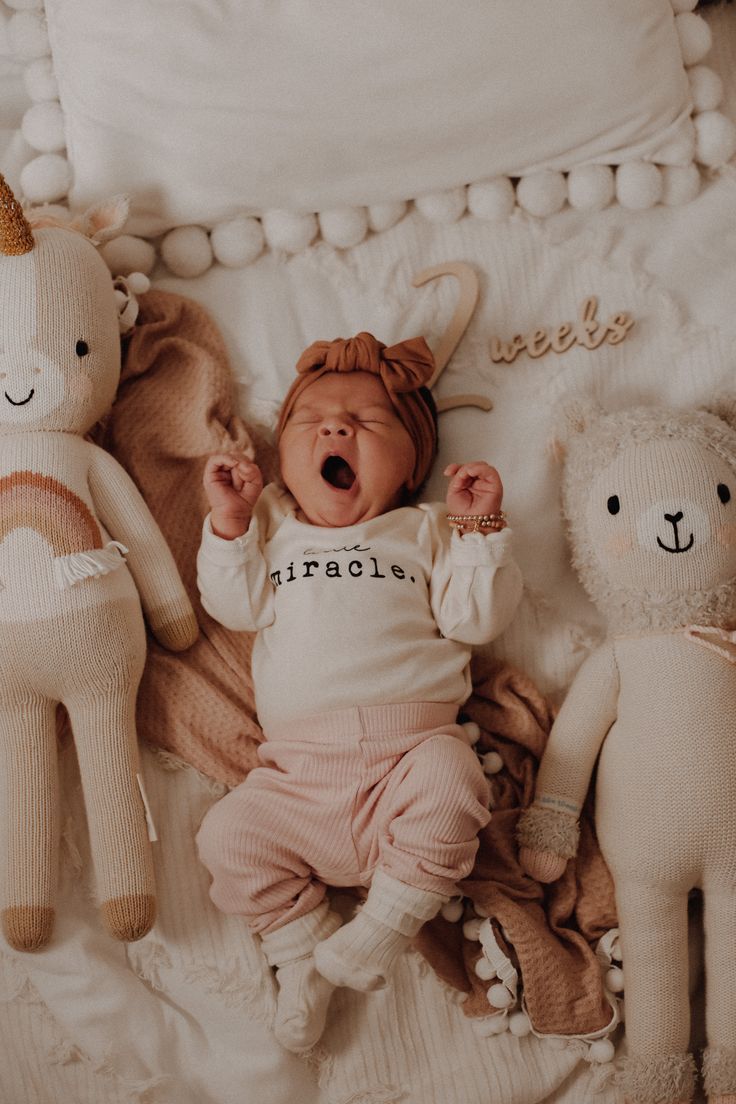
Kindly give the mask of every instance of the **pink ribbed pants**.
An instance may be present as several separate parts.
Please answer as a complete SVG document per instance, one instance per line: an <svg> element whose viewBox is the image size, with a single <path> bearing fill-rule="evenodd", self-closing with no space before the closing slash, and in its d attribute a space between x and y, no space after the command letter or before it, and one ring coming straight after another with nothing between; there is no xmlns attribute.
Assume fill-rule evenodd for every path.
<svg viewBox="0 0 736 1104"><path fill-rule="evenodd" d="M404 884L450 897L456 890L456 883L470 873L478 846L478 832L490 820L488 785L477 758L456 721L456 707L443 704L408 704L360 707L319 715L270 732L259 753L263 765L208 811L197 837L200 856L212 875L211 898L220 909L244 916L254 932L267 933L312 911L324 898L326 885L341 886L368 885L377 866Z"/></svg>

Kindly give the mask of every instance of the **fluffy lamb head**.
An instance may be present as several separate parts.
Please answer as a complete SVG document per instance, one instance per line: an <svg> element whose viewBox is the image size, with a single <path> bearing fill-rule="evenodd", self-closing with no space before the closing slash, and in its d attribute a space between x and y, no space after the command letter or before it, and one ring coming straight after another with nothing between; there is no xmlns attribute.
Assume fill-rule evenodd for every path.
<svg viewBox="0 0 736 1104"><path fill-rule="evenodd" d="M87 213L85 226L72 230L58 225L35 225L25 217L7 185L0 176L0 433L9 433L41 430L86 433L109 408L117 390L121 364L119 308L112 277L95 244L117 233L127 217L127 201L118 199Z"/></svg>
<svg viewBox="0 0 736 1104"><path fill-rule="evenodd" d="M567 523L574 565L590 597L606 617L611 632L669 629L694 624L732 628L736 622L736 429L736 401L726 400L711 411L679 411L653 408L636 408L610 414L575 404L566 410L569 431L563 472L563 510Z"/></svg>

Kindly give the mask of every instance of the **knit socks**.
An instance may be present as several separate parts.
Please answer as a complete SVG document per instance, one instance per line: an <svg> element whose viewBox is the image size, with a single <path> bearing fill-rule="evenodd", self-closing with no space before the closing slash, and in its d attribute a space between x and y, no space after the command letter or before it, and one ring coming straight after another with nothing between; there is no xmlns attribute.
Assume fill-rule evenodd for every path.
<svg viewBox="0 0 736 1104"><path fill-rule="evenodd" d="M294 1053L306 1052L317 1043L323 1032L334 985L317 972L312 951L319 941L332 935L341 923L340 917L328 909L327 901L323 901L315 910L262 937L262 946L269 964L276 967L278 994L274 1032L277 1039L285 1048Z"/></svg>
<svg viewBox="0 0 736 1104"><path fill-rule="evenodd" d="M356 917L318 945L314 951L314 959L318 972L334 986L343 986L362 991L370 991L384 987L398 959L426 921L434 917L447 898L438 894L405 885L379 870L374 876L367 900Z"/></svg>

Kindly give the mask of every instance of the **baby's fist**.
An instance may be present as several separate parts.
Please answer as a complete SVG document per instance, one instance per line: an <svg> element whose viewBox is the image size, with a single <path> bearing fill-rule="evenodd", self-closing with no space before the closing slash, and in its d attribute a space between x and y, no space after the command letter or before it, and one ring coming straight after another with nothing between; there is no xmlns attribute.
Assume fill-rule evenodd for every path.
<svg viewBox="0 0 736 1104"><path fill-rule="evenodd" d="M253 509L263 489L263 480L259 467L244 454L235 452L211 455L206 462L203 478L204 489L211 509L211 521L213 533L226 539L232 539L243 534L248 529Z"/></svg>
<svg viewBox="0 0 736 1104"><path fill-rule="evenodd" d="M476 461L463 464L452 463L445 468L444 475L450 478L446 499L448 514L487 515L500 513L503 496L503 487L498 471L483 461Z"/></svg>

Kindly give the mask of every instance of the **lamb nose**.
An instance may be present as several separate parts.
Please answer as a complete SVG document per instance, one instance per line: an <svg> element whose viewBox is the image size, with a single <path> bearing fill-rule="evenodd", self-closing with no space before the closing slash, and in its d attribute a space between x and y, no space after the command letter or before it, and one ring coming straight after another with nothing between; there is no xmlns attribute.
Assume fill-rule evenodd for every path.
<svg viewBox="0 0 736 1104"><path fill-rule="evenodd" d="M665 513L664 516L666 520L670 521L673 525L677 525L684 515L682 511L679 511L675 514L669 514Z"/></svg>

